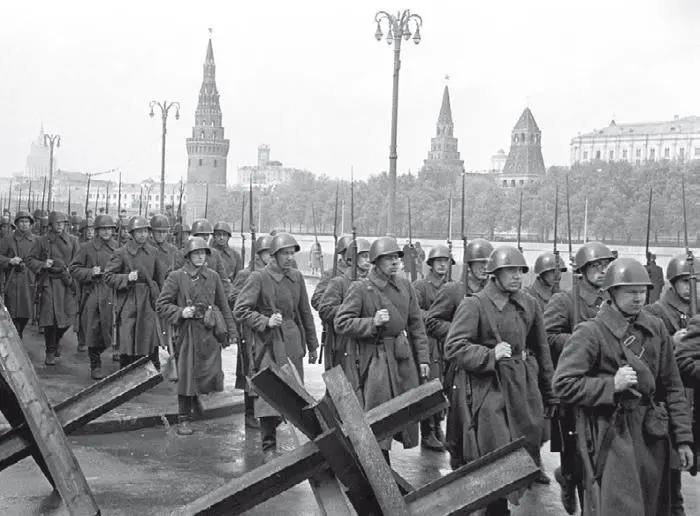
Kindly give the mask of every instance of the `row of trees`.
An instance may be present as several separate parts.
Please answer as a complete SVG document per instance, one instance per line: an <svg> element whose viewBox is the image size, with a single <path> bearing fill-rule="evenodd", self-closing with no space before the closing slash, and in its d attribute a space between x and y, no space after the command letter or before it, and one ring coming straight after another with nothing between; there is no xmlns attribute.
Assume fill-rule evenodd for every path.
<svg viewBox="0 0 700 516"><path fill-rule="evenodd" d="M586 201L588 205L587 239L632 244L642 244L646 237L649 194L653 189L650 233L653 244L682 244L683 224L681 181L685 176L689 231L694 242L700 230L700 202L700 163L657 162L636 166L625 163L594 162L567 167L551 167L540 183L522 188L501 188L497 177L490 175L466 175L464 226L469 238L483 236L492 240L516 238L521 190L523 197L522 222L522 240L547 241L553 239L555 202L557 189L559 202L559 237L567 238L567 205L566 186L568 178L572 237L581 241L584 235ZM332 234L334 222L336 187L344 207L345 232L350 232L350 185L348 180L338 180L299 171L287 183L254 191L254 221L259 231L269 231L274 228L295 232L313 233L315 224L318 234ZM432 176L407 174L398 177L396 219L398 237L408 237L408 199L411 205L412 234L416 237L446 239L448 232L448 211L452 197L452 239L461 239L461 180L456 185ZM354 183L354 222L360 235L377 236L386 233L388 174L382 173ZM241 202L248 202L248 190L228 192L209 204L210 219L231 221L238 232L241 226ZM248 207L243 226L247 232L249 224Z"/></svg>

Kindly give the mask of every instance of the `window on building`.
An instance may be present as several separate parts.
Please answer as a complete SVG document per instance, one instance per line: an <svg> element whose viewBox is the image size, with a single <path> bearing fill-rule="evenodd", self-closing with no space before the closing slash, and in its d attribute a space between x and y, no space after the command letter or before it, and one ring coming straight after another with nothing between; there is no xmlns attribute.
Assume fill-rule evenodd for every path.
<svg viewBox="0 0 700 516"><path fill-rule="evenodd" d="M679 158L680 160L684 160L685 158L685 149L684 147L680 147L679 150Z"/></svg>
<svg viewBox="0 0 700 516"><path fill-rule="evenodd" d="M638 161L641 157L641 148L640 150L639 148L635 150L635 157Z"/></svg>
<svg viewBox="0 0 700 516"><path fill-rule="evenodd" d="M508 180L503 180L502 183L503 183L502 185L503 187L507 187L508 186L507 181Z"/></svg>
<svg viewBox="0 0 700 516"><path fill-rule="evenodd" d="M213 161L213 166L216 167L217 167L218 161L219 160L215 159Z"/></svg>
<svg viewBox="0 0 700 516"><path fill-rule="evenodd" d="M670 148L668 147L667 146L664 150L664 159L669 159L670 157Z"/></svg>
<svg viewBox="0 0 700 516"><path fill-rule="evenodd" d="M521 186L522 185L524 184L524 180L520 179L522 180L519 181Z"/></svg>
<svg viewBox="0 0 700 516"><path fill-rule="evenodd" d="M584 151L583 154L583 160L588 160L588 151Z"/></svg>
<svg viewBox="0 0 700 516"><path fill-rule="evenodd" d="M615 151L611 150L609 152L609 161L614 161L614 152Z"/></svg>
<svg viewBox="0 0 700 516"><path fill-rule="evenodd" d="M628 153L627 149L623 149L622 154L622 158L623 160L627 160L628 158Z"/></svg>
<svg viewBox="0 0 700 516"><path fill-rule="evenodd" d="M514 187L516 186L516 182L515 180L511 180L511 186Z"/></svg>
<svg viewBox="0 0 700 516"><path fill-rule="evenodd" d="M700 157L700 147L695 147L694 150L694 156L697 157L695 158Z"/></svg>
<svg viewBox="0 0 700 516"><path fill-rule="evenodd" d="M653 161L654 159L655 161L655 150L653 147L649 152L649 159Z"/></svg>
<svg viewBox="0 0 700 516"><path fill-rule="evenodd" d="M596 152L596 158L594 159L599 160L601 159L601 151L599 150L597 151Z"/></svg>
<svg viewBox="0 0 700 516"><path fill-rule="evenodd" d="M203 160L200 158L198 161L198 165L201 166L202 166Z"/></svg>

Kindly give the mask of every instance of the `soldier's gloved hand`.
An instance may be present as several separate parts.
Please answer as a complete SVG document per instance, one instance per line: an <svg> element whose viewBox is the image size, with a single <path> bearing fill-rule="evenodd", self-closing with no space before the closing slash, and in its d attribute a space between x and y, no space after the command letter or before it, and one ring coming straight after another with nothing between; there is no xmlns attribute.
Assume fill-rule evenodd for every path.
<svg viewBox="0 0 700 516"><path fill-rule="evenodd" d="M131 282L137 281L138 277L138 273L137 271L133 271L128 274L128 281L133 281Z"/></svg>
<svg viewBox="0 0 700 516"><path fill-rule="evenodd" d="M309 351L309 358L308 360L309 364L314 364L317 362L318 358L318 350L314 349L316 350Z"/></svg>
<svg viewBox="0 0 700 516"><path fill-rule="evenodd" d="M51 259L47 259L44 264L45 269L46 268L50 268L53 267L54 263L55 262Z"/></svg>
<svg viewBox="0 0 700 516"><path fill-rule="evenodd" d="M637 373L630 365L626 365L619 368L616 373L614 377L614 391L618 393L626 390L637 385Z"/></svg>
<svg viewBox="0 0 700 516"><path fill-rule="evenodd" d="M680 462L681 469L685 471L689 470L693 464L694 459L692 450L690 446L686 444L683 444L678 446L678 454Z"/></svg>
<svg viewBox="0 0 700 516"><path fill-rule="evenodd" d="M12 265L17 265L22 262L22 258L18 257L14 257L10 259L9 262Z"/></svg>
<svg viewBox="0 0 700 516"><path fill-rule="evenodd" d="M390 318L389 313L387 309L379 309L375 314L373 320L375 326L381 326L389 322Z"/></svg>
<svg viewBox="0 0 700 516"><path fill-rule="evenodd" d="M102 274L101 268L100 266L96 266L92 268L92 275L94 276L98 276Z"/></svg>
<svg viewBox="0 0 700 516"><path fill-rule="evenodd" d="M195 312L195 307L193 306L186 306L182 311L182 315L180 316L184 319L188 319L192 318Z"/></svg>
<svg viewBox="0 0 700 516"><path fill-rule="evenodd" d="M422 379L426 379L426 381L429 377L430 372L430 368L428 364L422 363L421 363L419 367L421 380Z"/></svg>
<svg viewBox="0 0 700 516"><path fill-rule="evenodd" d="M512 349L510 345L506 342L499 342L494 349L496 362L505 358L511 358Z"/></svg>
<svg viewBox="0 0 700 516"><path fill-rule="evenodd" d="M686 328L682 328L675 332L673 336L673 341L674 345L678 345L681 340L686 333L687 333L687 329Z"/></svg>
<svg viewBox="0 0 700 516"><path fill-rule="evenodd" d="M274 313L276 314L272 314L268 321L268 327L273 328L274 328L278 327L282 325L283 321L282 315L279 313Z"/></svg>

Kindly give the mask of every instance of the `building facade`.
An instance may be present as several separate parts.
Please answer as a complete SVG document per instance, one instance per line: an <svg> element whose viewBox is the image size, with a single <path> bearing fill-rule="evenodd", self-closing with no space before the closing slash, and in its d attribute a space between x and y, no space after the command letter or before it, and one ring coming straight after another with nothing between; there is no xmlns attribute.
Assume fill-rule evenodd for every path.
<svg viewBox="0 0 700 516"><path fill-rule="evenodd" d="M634 164L640 164L646 161L656 161L667 160L682 161L700 159L700 117L696 116L681 117L675 116L672 121L628 124L618 124L613 119L607 127L585 134L580 134L572 139L570 145L570 164L600 160L612 162L622 161Z"/></svg>
<svg viewBox="0 0 700 516"><path fill-rule="evenodd" d="M45 144L45 136L43 124L42 125L37 139L31 143L30 151L26 159L25 171L24 175L32 180L41 179L49 174L50 160L50 150ZM57 162L56 155L54 152L54 171L57 167Z"/></svg>
<svg viewBox="0 0 700 516"><path fill-rule="evenodd" d="M224 129L219 95L216 83L216 69L211 38L209 38L203 70L203 78L195 115L195 123L192 129L192 136L186 140L188 158L186 191L188 199L186 219L190 221L204 216L207 190L210 198L226 192L227 174L227 158L229 150L229 140L224 138Z"/></svg>
<svg viewBox="0 0 700 516"><path fill-rule="evenodd" d="M534 183L546 175L546 171L541 146L541 132L530 109L526 108L521 115L511 133L511 143L508 155L502 170L498 177L501 186L507 188L524 186Z"/></svg>
<svg viewBox="0 0 700 516"><path fill-rule="evenodd" d="M270 159L270 145L262 144L258 146L258 154L257 165L253 166L242 166L237 169L237 183L240 185L248 185L251 179L254 187L258 187L265 188L275 186L291 180L295 173L308 173L308 170L289 167L285 167L281 162Z"/></svg>

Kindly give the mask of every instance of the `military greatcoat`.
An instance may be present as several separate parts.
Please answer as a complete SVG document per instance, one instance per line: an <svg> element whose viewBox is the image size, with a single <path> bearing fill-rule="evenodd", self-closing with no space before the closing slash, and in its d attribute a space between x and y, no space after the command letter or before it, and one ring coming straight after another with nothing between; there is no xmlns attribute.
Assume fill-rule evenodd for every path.
<svg viewBox="0 0 700 516"><path fill-rule="evenodd" d="M436 339L441 342L445 340L449 331L454 316L460 304L465 297L466 292L462 281L455 281L444 284L438 292L425 317L425 323L428 336ZM474 294L482 290L483 284L475 279L470 275L468 281L470 294Z"/></svg>
<svg viewBox="0 0 700 516"><path fill-rule="evenodd" d="M670 445L692 444L689 412L670 337L662 321L643 311L633 320L628 320L607 301L595 318L581 324L564 347L553 380L555 394L564 402L584 411L592 462L602 473L600 480L601 514L658 516L670 514ZM638 380L634 393L628 390L617 394L614 389L614 376L622 365L629 365L637 372ZM665 415L665 422L653 431L649 421L664 421L664 417L648 419L656 413Z"/></svg>
<svg viewBox="0 0 700 516"><path fill-rule="evenodd" d="M437 275L431 268L427 275L423 278L417 280L414 284L419 306L424 323L427 327L427 318L429 311L441 288L445 285L446 277ZM428 341L430 357L430 378L442 378L442 353L442 342L428 333Z"/></svg>
<svg viewBox="0 0 700 516"><path fill-rule="evenodd" d="M538 303L543 311L549 302L553 295L551 288L544 284L540 277L537 277L533 283L533 284L527 287L523 288L523 291L532 296Z"/></svg>
<svg viewBox="0 0 700 516"><path fill-rule="evenodd" d="M34 274L28 266L28 257L37 237L31 231L23 232L16 230L11 235L0 240L0 266L5 277L4 290L4 302L12 318L32 318L34 297ZM10 266L10 259L14 257L20 257L23 261L17 266Z"/></svg>
<svg viewBox="0 0 700 516"><path fill-rule="evenodd" d="M357 370L358 355L354 340L336 333L333 325L338 309L341 305L352 283L352 271L349 267L344 274L331 279L328 283L318 304L318 312L326 330L326 349L325 366L327 370L337 365L341 366L353 387L357 390L359 386L359 378Z"/></svg>

